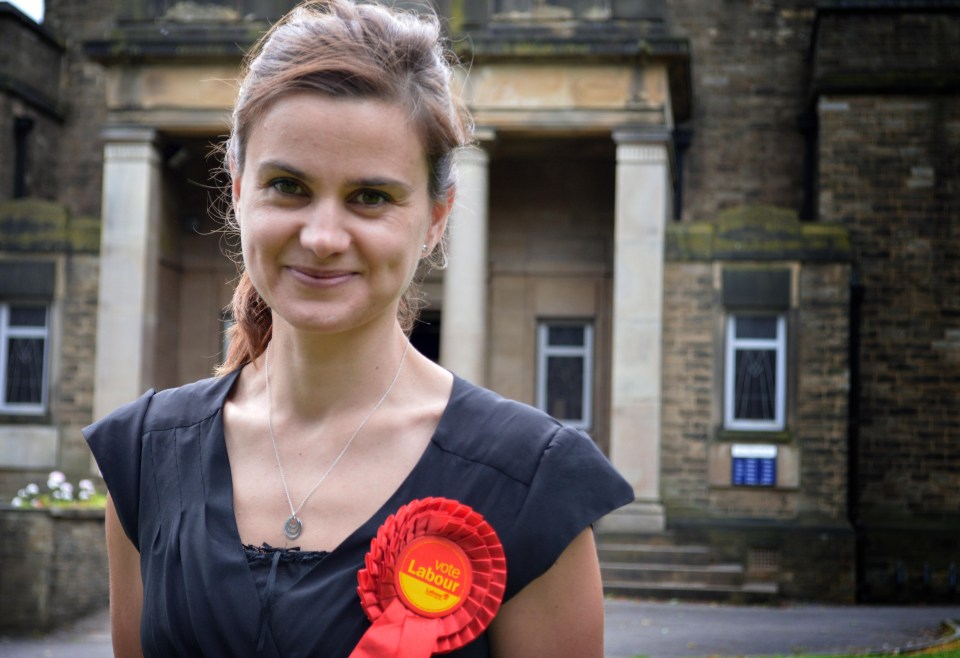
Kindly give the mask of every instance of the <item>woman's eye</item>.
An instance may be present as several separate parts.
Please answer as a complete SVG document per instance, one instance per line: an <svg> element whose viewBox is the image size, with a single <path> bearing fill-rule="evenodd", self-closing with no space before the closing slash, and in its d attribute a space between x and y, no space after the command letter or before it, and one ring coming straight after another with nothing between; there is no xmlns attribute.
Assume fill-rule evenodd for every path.
<svg viewBox="0 0 960 658"><path fill-rule="evenodd" d="M303 194L303 188L296 182L290 179L275 179L268 184L274 189L284 195L299 195Z"/></svg>
<svg viewBox="0 0 960 658"><path fill-rule="evenodd" d="M372 189L365 189L357 192L353 199L362 206L375 207L388 203L392 200L389 195L381 191Z"/></svg>

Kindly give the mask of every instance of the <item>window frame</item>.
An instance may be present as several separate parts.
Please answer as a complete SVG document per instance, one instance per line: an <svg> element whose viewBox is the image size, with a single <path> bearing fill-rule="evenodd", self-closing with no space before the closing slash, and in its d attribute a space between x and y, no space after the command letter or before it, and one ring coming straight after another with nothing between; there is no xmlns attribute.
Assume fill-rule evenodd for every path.
<svg viewBox="0 0 960 658"><path fill-rule="evenodd" d="M785 313L775 313L767 311L740 311L728 314L726 324L724 368L724 429L728 430L761 432L782 431L786 429L787 409L787 354L788 350L787 317ZM735 417L736 387L735 369L737 351L750 349L775 350L775 373L774 418L769 420L739 419ZM776 318L776 335L773 339L736 338L736 319L744 317Z"/></svg>
<svg viewBox="0 0 960 658"><path fill-rule="evenodd" d="M49 302L26 301L0 301L0 414L12 416L42 416L46 414L49 400L51 326L52 307ZM41 397L40 403L7 403L6 398L9 341L13 338L42 338L43 342ZM10 327L10 306L18 306L43 308L45 312L44 327Z"/></svg>
<svg viewBox="0 0 960 658"><path fill-rule="evenodd" d="M579 357L583 359L583 377L581 403L583 411L582 417L577 419L563 418L555 419L567 426L584 430L591 430L593 421L594 361L594 320L562 319L543 319L538 321L537 330L536 402L537 408L549 414L547 406L547 383L548 362L551 357ZM583 344L579 346L558 346L549 344L549 330L558 327L573 327L582 328L584 332Z"/></svg>

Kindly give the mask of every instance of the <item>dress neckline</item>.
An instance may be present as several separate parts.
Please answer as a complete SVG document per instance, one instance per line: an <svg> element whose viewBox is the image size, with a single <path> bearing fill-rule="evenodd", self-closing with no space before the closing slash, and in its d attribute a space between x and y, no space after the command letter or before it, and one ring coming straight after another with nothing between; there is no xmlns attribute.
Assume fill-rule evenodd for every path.
<svg viewBox="0 0 960 658"><path fill-rule="evenodd" d="M242 368L224 376L225 382L216 399L215 436L208 460L204 460L204 478L211 490L207 491L206 504L208 518L214 516L215 522L207 526L209 531L215 531L220 538L238 547L243 546L236 520L232 471L226 446L223 411L226 401L234 387ZM378 509L331 550L323 552L332 557L359 541L366 547L379 525L411 495L408 491L412 488L439 439L449 434L447 427L455 416L456 408L469 389L469 384L452 372L453 382L449 397L435 429L420 456L408 474ZM241 549L239 555L246 555Z"/></svg>

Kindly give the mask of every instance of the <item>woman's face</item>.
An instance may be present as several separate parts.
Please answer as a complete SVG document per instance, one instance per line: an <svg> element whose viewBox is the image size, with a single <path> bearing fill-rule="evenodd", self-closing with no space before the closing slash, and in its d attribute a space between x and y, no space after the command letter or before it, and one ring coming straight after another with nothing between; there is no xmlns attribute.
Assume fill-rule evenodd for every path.
<svg viewBox="0 0 960 658"><path fill-rule="evenodd" d="M264 112L247 137L243 172L233 171L233 197L240 228L244 265L252 282L274 313L275 322L280 319L299 329L326 333L348 331L375 321L395 321L398 300L411 281L425 243L429 252L442 236L451 203L436 203L429 197L428 168L423 147L403 105L375 100L337 99L310 92L298 92L279 98Z"/></svg>

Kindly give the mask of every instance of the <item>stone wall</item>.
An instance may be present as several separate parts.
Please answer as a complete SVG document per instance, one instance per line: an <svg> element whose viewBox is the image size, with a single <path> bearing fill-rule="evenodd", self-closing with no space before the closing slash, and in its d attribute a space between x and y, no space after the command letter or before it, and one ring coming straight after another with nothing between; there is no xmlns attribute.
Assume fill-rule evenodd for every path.
<svg viewBox="0 0 960 658"><path fill-rule="evenodd" d="M847 524L783 524L744 520L713 521L709 523L681 519L671 523L671 530L677 544L710 545L718 561L744 564L750 579L756 581L773 580L778 586L779 595L785 600L828 602L842 604L853 604L856 590L855 540L853 531Z"/></svg>
<svg viewBox="0 0 960 658"><path fill-rule="evenodd" d="M960 408L956 403L960 382L960 221L955 213L960 205L960 139L960 99L948 96L912 97L848 96L823 98L820 105L820 215L841 221L849 228L863 297L860 313L860 390L859 503L863 519L914 521L948 516L960 519L960 455L956 445Z"/></svg>
<svg viewBox="0 0 960 658"><path fill-rule="evenodd" d="M928 9L920 11L820 11L817 35L817 47L814 52L812 73L820 90L829 93L833 91L867 91L897 85L901 91L933 86L944 88L955 83L960 71L960 52L956 47L960 34L960 24L955 13Z"/></svg>
<svg viewBox="0 0 960 658"><path fill-rule="evenodd" d="M33 441L23 426L48 428L55 436L55 443L44 449L46 456L18 463L15 456L7 455L6 467L33 467L29 470L0 471L0 501L5 501L29 481L42 481L53 468L65 471L72 481L91 476L91 459L79 430L92 421L93 375L98 294L97 285L99 234L99 222L96 218L72 216L61 204L30 198L0 203L0 258L18 261L55 263L57 280L51 306L49 357L48 411L44 416L0 416L0 428L14 443Z"/></svg>
<svg viewBox="0 0 960 658"><path fill-rule="evenodd" d="M715 379L717 352L715 340L720 320L715 302L714 267L712 262L687 262L667 261L664 273L664 299L662 417L661 487L669 512L680 515L701 515L709 508L708 453L719 421L714 401L718 384Z"/></svg>
<svg viewBox="0 0 960 658"><path fill-rule="evenodd" d="M0 509L0 560L4 566L0 573L0 629L17 633L44 631L75 620L78 616L106 607L108 603L108 572L104 531L104 511L61 511Z"/></svg>
<svg viewBox="0 0 960 658"><path fill-rule="evenodd" d="M735 3L694 0L671 0L668 5L672 30L690 38L693 104L691 121L692 141L685 157L683 219L688 220L710 220L722 209L745 204L767 203L798 211L803 201L804 153L803 137L798 128L798 118L806 109L807 56L814 22L813 0L759 1Z"/></svg>
<svg viewBox="0 0 960 658"><path fill-rule="evenodd" d="M668 231L664 305L664 384L661 485L669 519L758 519L767 521L845 524L847 519L847 398L849 385L848 332L850 270L845 232L840 226L802 224L787 210L765 207L751 207L724 212L716 222L674 224ZM729 312L724 306L723 280L727 270L737 270L753 278L774 270L789 274L790 286L787 328L787 404L785 432L728 431L723 425L725 320ZM730 486L730 447L732 443L775 443L779 449L777 485L774 489Z"/></svg>
<svg viewBox="0 0 960 658"><path fill-rule="evenodd" d="M86 56L83 50L84 40L102 38L114 27L117 1L113 0L45 0L45 24L65 43L65 51L62 94L69 104L69 112L63 127L57 162L57 177L60 182L58 198L74 214L100 217L102 176L103 143L101 135L106 119L106 82L103 67Z"/></svg>
<svg viewBox="0 0 960 658"><path fill-rule="evenodd" d="M855 454L857 523L863 533L861 595L871 600L928 600L944 595L953 563L954 581L960 558L960 457L957 447L960 410L956 402L960 384L960 222L956 213L960 203L960 124L956 119L960 104L956 96L834 96L820 100L821 215L841 221L849 227L861 290L858 330L860 370Z"/></svg>
<svg viewBox="0 0 960 658"><path fill-rule="evenodd" d="M24 183L23 195L55 200L58 190L56 173L62 117L60 79L62 47L49 31L37 25L9 5L0 8L0 115L2 122L0 133L0 154L4 154L0 167L0 202L14 197L15 163L16 150L14 122L18 120L31 122L26 133Z"/></svg>
<svg viewBox="0 0 960 658"><path fill-rule="evenodd" d="M89 476L91 466L90 452L79 430L93 421L93 390L97 322L99 257L91 254L74 254L66 259L64 279L67 290L62 304L63 332L60 343L60 360L58 386L57 422L60 428L60 466L63 471L78 478Z"/></svg>
<svg viewBox="0 0 960 658"><path fill-rule="evenodd" d="M849 228L858 283L853 330L857 376L851 430L854 522L859 534L860 598L871 601L934 601L957 596L960 555L960 454L957 450L960 410L956 402L960 386L960 206L960 97L960 57L954 45L960 33L958 13L929 6L926 11L874 12L824 11L812 53L814 90L819 94L819 214L822 219L841 222Z"/></svg>
<svg viewBox="0 0 960 658"><path fill-rule="evenodd" d="M800 479L803 494L797 511L799 515L842 522L847 520L847 488L848 484L847 437L849 379L849 335L850 265L845 264L806 264L799 272L799 304L796 327L796 364L795 432L796 440L801 452Z"/></svg>

